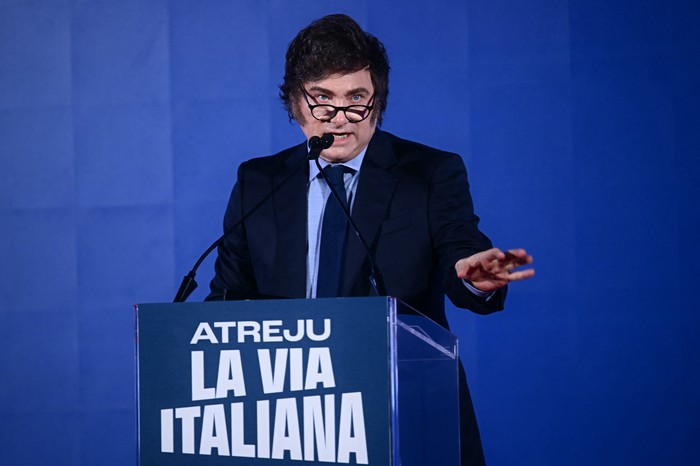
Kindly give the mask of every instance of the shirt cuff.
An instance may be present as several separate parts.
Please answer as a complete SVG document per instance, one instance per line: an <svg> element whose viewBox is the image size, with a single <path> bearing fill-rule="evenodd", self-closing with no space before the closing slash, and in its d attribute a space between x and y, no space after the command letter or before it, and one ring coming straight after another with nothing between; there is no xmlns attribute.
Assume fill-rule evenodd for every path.
<svg viewBox="0 0 700 466"><path fill-rule="evenodd" d="M489 301L496 291L491 291L489 292L480 290L475 287L469 282L466 280L462 279L462 281L465 286L470 292L476 296L485 300L485 301Z"/></svg>

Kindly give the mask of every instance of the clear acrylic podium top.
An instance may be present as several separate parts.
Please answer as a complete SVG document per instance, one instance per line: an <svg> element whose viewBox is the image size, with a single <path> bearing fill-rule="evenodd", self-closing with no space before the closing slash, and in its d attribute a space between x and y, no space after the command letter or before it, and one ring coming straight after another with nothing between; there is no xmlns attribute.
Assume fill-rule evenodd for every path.
<svg viewBox="0 0 700 466"><path fill-rule="evenodd" d="M390 333L392 366L392 397L393 403L392 416L393 434L394 465L408 466L431 465L459 465L459 416L458 341L455 335L400 301L389 297Z"/></svg>

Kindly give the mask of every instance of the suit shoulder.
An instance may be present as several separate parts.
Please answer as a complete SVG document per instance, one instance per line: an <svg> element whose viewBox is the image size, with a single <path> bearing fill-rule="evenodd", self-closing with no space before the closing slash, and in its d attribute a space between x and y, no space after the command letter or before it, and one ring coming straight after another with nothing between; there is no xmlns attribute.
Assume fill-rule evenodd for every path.
<svg viewBox="0 0 700 466"><path fill-rule="evenodd" d="M390 133L383 132L393 149L396 155L402 157L430 157L439 159L444 158L460 157L458 154L429 146L425 144L401 138Z"/></svg>
<svg viewBox="0 0 700 466"><path fill-rule="evenodd" d="M401 164L417 165L436 167L445 164L451 165L455 164L464 166L462 158L459 154L439 149L417 142L401 138L389 133L383 132L382 135L386 138L386 143L390 145L397 162Z"/></svg>
<svg viewBox="0 0 700 466"><path fill-rule="evenodd" d="M270 173L270 174L285 170L285 168L296 163L298 158L299 164L304 157L305 149L305 144L304 143L287 148L273 155L264 156L252 158L241 163L239 170L243 172Z"/></svg>

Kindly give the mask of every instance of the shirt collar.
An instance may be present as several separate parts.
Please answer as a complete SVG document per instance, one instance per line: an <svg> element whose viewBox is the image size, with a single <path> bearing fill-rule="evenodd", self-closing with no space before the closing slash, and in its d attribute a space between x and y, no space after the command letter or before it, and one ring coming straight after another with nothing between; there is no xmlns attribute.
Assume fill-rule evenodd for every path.
<svg viewBox="0 0 700 466"><path fill-rule="evenodd" d="M355 172L359 172L361 166L367 149L367 145L357 156L350 160L346 162L339 164L350 168L354 170ZM309 160L309 181L311 181L317 177L319 173L318 168L313 160ZM330 163L319 157L319 162L323 169Z"/></svg>

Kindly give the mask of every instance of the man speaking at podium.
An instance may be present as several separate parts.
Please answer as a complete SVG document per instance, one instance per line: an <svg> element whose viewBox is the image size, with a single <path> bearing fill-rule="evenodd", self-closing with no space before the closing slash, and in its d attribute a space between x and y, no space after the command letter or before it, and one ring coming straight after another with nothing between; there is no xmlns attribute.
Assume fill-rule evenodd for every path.
<svg viewBox="0 0 700 466"><path fill-rule="evenodd" d="M447 328L444 306L445 294L457 306L483 315L503 309L507 283L534 276L534 270L513 270L533 261L523 248L504 251L493 248L488 238L480 232L469 191L466 170L460 156L401 139L378 128L387 105L389 65L383 44L345 15L330 15L313 22L293 39L286 54L285 76L280 95L290 117L298 123L307 140L323 136L319 162L326 176L309 157L310 145L307 141L272 156L253 159L242 164L224 218L226 232L268 194L275 193L226 238L219 247L209 299L245 299L261 297L308 298L338 296L368 296L380 293L397 297ZM481 442L464 375L461 369L461 448L463 465L484 464ZM351 215L354 225L345 217L343 206Z"/></svg>

